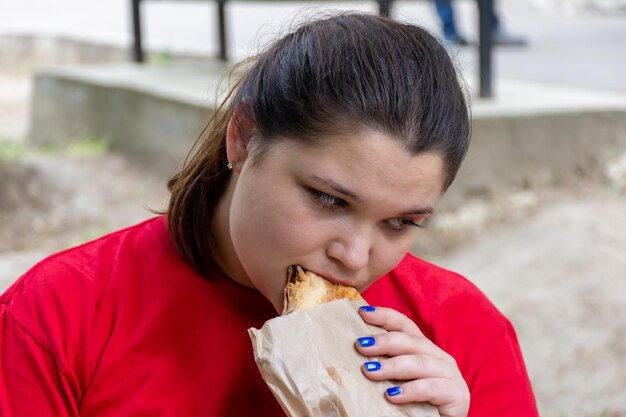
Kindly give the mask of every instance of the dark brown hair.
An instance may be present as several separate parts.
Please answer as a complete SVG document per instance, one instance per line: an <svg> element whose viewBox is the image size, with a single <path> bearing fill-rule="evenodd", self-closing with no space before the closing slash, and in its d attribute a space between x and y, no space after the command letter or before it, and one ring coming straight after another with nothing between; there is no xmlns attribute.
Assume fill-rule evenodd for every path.
<svg viewBox="0 0 626 417"><path fill-rule="evenodd" d="M399 140L412 155L434 151L442 156L446 165L445 190L451 184L467 151L470 131L468 108L453 64L446 50L433 35L421 28L374 15L349 13L310 22L278 40L256 57L209 123L206 136L182 169L168 184L171 195L168 213L170 232L175 245L184 258L202 274L213 264L210 247L210 224L216 204L222 194L231 171L226 170L226 137L227 127L235 109L243 110L254 124L255 140L259 140L261 151L279 139L316 143L335 134L366 129L376 130Z"/></svg>

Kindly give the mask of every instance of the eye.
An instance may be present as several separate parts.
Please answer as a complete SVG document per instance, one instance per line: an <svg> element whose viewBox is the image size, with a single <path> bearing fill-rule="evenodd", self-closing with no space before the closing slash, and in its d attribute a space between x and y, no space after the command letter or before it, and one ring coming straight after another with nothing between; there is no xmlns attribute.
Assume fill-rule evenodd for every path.
<svg viewBox="0 0 626 417"><path fill-rule="evenodd" d="M346 207L348 204L344 199L339 198L318 190L311 189L308 191L312 194L313 199L317 204L323 208L330 209L334 209Z"/></svg>
<svg viewBox="0 0 626 417"><path fill-rule="evenodd" d="M388 220L388 224L390 225L393 230L400 231L406 231L410 227L416 227L420 228L425 227L420 224L416 223L414 219L410 218L398 218L394 219Z"/></svg>

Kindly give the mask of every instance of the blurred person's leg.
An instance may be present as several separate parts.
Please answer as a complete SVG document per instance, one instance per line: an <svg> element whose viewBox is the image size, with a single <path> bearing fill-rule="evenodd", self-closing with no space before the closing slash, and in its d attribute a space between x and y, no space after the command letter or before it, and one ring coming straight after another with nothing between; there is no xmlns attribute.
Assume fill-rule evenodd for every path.
<svg viewBox="0 0 626 417"><path fill-rule="evenodd" d="M458 33L455 21L453 8L452 7L452 0L434 0L436 10L441 22L443 37L447 44L454 45L468 45L469 43L466 38Z"/></svg>
<svg viewBox="0 0 626 417"><path fill-rule="evenodd" d="M470 44L467 38L459 33L457 28L452 4L452 0L434 0L436 10L440 20L444 40L448 45L457 46L465 46ZM511 33L504 29L500 18L496 10L495 3L492 12L492 41L494 45L511 46L524 46L528 42L521 36Z"/></svg>

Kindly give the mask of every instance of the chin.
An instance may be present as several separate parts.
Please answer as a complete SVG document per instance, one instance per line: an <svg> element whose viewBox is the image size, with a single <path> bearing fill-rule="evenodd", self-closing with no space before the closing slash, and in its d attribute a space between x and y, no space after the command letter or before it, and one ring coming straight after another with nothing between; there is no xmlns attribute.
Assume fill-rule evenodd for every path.
<svg viewBox="0 0 626 417"><path fill-rule="evenodd" d="M270 294L266 293L267 292L260 291L263 296L272 304L277 313L281 314L283 310L284 300L284 296L282 288L281 290L277 295L274 291Z"/></svg>
<svg viewBox="0 0 626 417"><path fill-rule="evenodd" d="M273 303L272 301L272 304L278 315L281 315L284 309L284 302L282 299L279 304Z"/></svg>
<svg viewBox="0 0 626 417"><path fill-rule="evenodd" d="M271 286L266 285L262 286L254 284L256 289L272 304L275 309L279 314L283 312L284 296L284 288L286 284L286 272L285 274L285 279L282 281Z"/></svg>

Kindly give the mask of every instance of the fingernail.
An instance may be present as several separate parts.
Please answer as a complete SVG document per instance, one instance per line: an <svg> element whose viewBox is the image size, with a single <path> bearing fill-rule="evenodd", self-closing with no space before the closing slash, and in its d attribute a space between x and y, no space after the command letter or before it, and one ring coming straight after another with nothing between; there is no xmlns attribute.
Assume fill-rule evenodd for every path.
<svg viewBox="0 0 626 417"><path fill-rule="evenodd" d="M376 310L375 307L367 305L359 307L361 308L359 309L366 312L372 312Z"/></svg>
<svg viewBox="0 0 626 417"><path fill-rule="evenodd" d="M370 372L380 370L382 366L380 362L376 361L372 361L370 362L365 362L364 365L366 370Z"/></svg>
<svg viewBox="0 0 626 417"><path fill-rule="evenodd" d="M361 347L369 347L374 345L375 343L375 338L371 337L362 337L357 339L358 342Z"/></svg>
<svg viewBox="0 0 626 417"><path fill-rule="evenodd" d="M396 396L402 393L402 391L401 387L397 386L396 387L392 387L387 389L386 391L388 396Z"/></svg>

